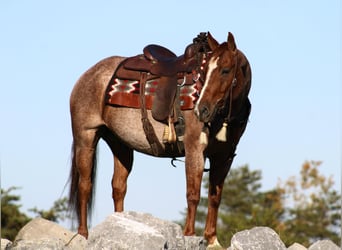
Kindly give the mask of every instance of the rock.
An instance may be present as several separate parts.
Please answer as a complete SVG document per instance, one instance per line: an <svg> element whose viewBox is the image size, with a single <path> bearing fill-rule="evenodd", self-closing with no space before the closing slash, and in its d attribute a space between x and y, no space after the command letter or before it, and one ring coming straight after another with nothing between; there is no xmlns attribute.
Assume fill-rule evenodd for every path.
<svg viewBox="0 0 342 250"><path fill-rule="evenodd" d="M291 245L287 250L307 250L307 248L302 245L298 243L295 243Z"/></svg>
<svg viewBox="0 0 342 250"><path fill-rule="evenodd" d="M273 250L286 250L285 244L281 241L279 237L271 228L265 227L255 227L249 230L245 230L237 233L232 237L230 250L258 250L262 249Z"/></svg>
<svg viewBox="0 0 342 250"><path fill-rule="evenodd" d="M172 249L176 250L181 249L205 249L203 238L197 237L191 237L186 239L183 235L181 227L178 224L156 218L149 214L134 212L124 212L120 213L115 213L108 217L107 217L105 221L90 230L87 249L116 249L121 250L146 249Z"/></svg>
<svg viewBox="0 0 342 250"><path fill-rule="evenodd" d="M320 240L311 245L308 250L340 250L341 248L336 245L336 244L329 240Z"/></svg>
<svg viewBox="0 0 342 250"><path fill-rule="evenodd" d="M32 220L23 227L19 232L10 248L17 250L22 249L72 249L79 250L84 249L87 243L85 238L64 228L53 222L41 218L37 218Z"/></svg>
<svg viewBox="0 0 342 250"><path fill-rule="evenodd" d="M12 242L6 239L1 239L1 250L5 250L7 247L11 247L9 246L13 243Z"/></svg>
<svg viewBox="0 0 342 250"><path fill-rule="evenodd" d="M137 249L141 250L160 249L176 250L181 249L188 250L205 250L206 246L203 237L184 237L180 226L175 223L166 221L156 218L149 214L133 212L125 212L121 213L115 213L107 218L106 220L89 231L89 237L88 241L83 237L62 227L55 223L41 218L34 219L27 224L20 230L13 243L8 249L22 250L27 249L47 249L79 250L116 249L121 250L128 249L132 250ZM9 243L2 240L2 245Z"/></svg>
<svg viewBox="0 0 342 250"><path fill-rule="evenodd" d="M185 250L194 250L192 249L201 250L206 250L206 246L207 244L206 239L205 241L203 237L195 236L186 236L184 237L185 243Z"/></svg>
<svg viewBox="0 0 342 250"><path fill-rule="evenodd" d="M214 250L223 249L218 243L208 246L206 241L201 237L184 237L181 228L178 224L156 218L149 214L134 212L124 212L120 213L115 213L105 219L106 220L89 231L89 239L87 240L83 237L62 227L55 223L41 218L37 218L31 221L20 230L13 243L5 239L1 239L1 250L18 250L35 249L46 250L51 249L74 250L90 250L105 249L132 250L137 249L142 250L146 249L171 250ZM232 237L231 245L227 250L287 250L284 244L279 237L272 229L265 227L256 227L249 230L245 230L237 233ZM323 240L315 243L308 249L300 244L295 243L288 248L288 250L336 250L341 249L330 240Z"/></svg>

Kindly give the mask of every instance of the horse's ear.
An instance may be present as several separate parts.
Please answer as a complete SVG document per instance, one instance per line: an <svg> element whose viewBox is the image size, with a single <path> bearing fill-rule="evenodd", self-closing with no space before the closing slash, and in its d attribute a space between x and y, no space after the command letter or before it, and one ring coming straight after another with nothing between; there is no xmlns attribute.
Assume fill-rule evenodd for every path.
<svg viewBox="0 0 342 250"><path fill-rule="evenodd" d="M230 32L229 31L227 40L228 48L228 49L234 51L236 50L236 46L234 37L232 33Z"/></svg>
<svg viewBox="0 0 342 250"><path fill-rule="evenodd" d="M208 38L207 36L208 42L208 44L211 50L214 51L219 45L219 43L215 40L210 33L209 31L208 33Z"/></svg>

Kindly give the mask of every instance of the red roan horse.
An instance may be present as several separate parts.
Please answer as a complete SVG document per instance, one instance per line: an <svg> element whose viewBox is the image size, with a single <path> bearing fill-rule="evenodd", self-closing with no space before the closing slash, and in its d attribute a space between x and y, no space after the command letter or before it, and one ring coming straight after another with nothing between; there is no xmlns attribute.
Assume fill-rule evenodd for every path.
<svg viewBox="0 0 342 250"><path fill-rule="evenodd" d="M204 63L200 79L202 87L197 101L193 110L181 111L185 121L185 131L183 141L185 151L177 156L185 156L187 213L184 235L190 236L195 234L195 216L200 197L200 191L205 158L209 158L210 166L208 198L209 199L208 210L204 235L209 244L218 244L216 233L216 225L224 180L230 169L235 153L236 147L246 127L251 106L248 97L251 84L251 70L248 60L241 51L237 49L233 35L229 32L227 42L220 44L208 32L206 41L211 51ZM95 162L96 149L99 139L104 139L110 148L114 156L114 172L112 180L112 195L115 211L120 213L124 208L124 200L127 188L127 180L132 168L134 150L153 156L153 151L145 135L141 119L141 113L139 109L105 104L105 95L107 86L118 65L126 58L115 56L103 59L83 74L74 87L70 100L70 104L73 138L73 155L71 172L70 176L71 182L69 203L72 210L77 214L79 224L78 233L88 238L87 216L91 209L96 169ZM162 137L165 125L153 119L150 111L146 111L156 135L163 146ZM163 157L174 157L174 154L168 156L166 148Z"/></svg>

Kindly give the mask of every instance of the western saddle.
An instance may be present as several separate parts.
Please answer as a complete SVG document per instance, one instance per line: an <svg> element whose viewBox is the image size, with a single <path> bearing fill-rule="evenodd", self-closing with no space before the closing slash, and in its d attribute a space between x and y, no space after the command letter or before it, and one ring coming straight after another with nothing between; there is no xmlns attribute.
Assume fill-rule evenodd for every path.
<svg viewBox="0 0 342 250"><path fill-rule="evenodd" d="M164 142L173 143L178 139L180 141L184 132L185 123L180 111L179 96L179 82L185 82L188 78L193 79L190 73L197 70L201 65L201 56L197 53L204 52L199 49L204 44L199 44L194 38L194 43L187 46L183 55L179 56L163 46L152 44L145 47L142 54L125 59L118 67L114 75L115 78L131 80L135 80L140 82L140 101L143 125L146 136L155 154L158 154L160 147L159 142L154 132L154 130L148 119L145 104L145 85L147 80L158 79L158 84L156 88L152 106L152 117L156 120L164 123L168 125L168 131L164 130ZM200 33L197 38L197 40L201 35L206 43L206 33ZM176 123L176 129L174 126Z"/></svg>
<svg viewBox="0 0 342 250"><path fill-rule="evenodd" d="M146 80L159 78L153 103L152 110L153 118L161 122L165 122L172 110L177 90L178 80L184 78L186 74L191 73L195 68L198 63L197 62L195 44L188 45L183 55L177 57L173 52L162 46L153 44L146 46L143 50L143 54L128 58L123 61L115 73L116 77L123 79L136 80L140 81L140 85L145 85Z"/></svg>

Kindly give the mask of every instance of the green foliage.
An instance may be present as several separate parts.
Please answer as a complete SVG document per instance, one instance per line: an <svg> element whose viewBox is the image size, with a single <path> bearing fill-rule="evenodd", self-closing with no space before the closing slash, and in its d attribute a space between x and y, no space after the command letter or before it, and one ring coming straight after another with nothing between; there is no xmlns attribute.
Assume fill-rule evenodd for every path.
<svg viewBox="0 0 342 250"><path fill-rule="evenodd" d="M288 217L285 223L286 233L286 237L283 239L285 243L289 244L295 241L301 242L303 245L308 246L315 241L325 239L329 239L339 244L341 240L340 235L341 231L341 196L337 191L332 189L334 183L332 177L327 178L319 173L318 167L321 165L321 162L310 161L312 162L305 162L302 166L300 178L292 177L287 180L283 186L286 191L285 203L292 204L288 209Z"/></svg>
<svg viewBox="0 0 342 250"><path fill-rule="evenodd" d="M231 238L236 232L258 226L267 226L274 229L280 236L286 245L290 245L297 242L307 246L320 239L329 239L338 244L340 243L341 211L341 195L334 191L332 178L327 178L320 174L318 170L319 162L305 162L300 173L299 182L296 177L292 177L283 184L278 184L277 187L267 191L261 191L261 182L262 176L261 171L257 170L251 171L247 165L237 168L232 169L225 181L219 213L217 232L218 238L222 245L229 246ZM199 235L203 234L207 210L208 199L202 196L198 210L196 221L196 233ZM209 183L208 176L204 176L204 188L207 190Z"/></svg>
<svg viewBox="0 0 342 250"><path fill-rule="evenodd" d="M55 200L53 207L48 210L40 210L35 207L35 208L28 210L34 213L38 216L54 222L64 221L66 219L70 218L70 216L68 212L68 201L67 196L56 201Z"/></svg>
<svg viewBox="0 0 342 250"><path fill-rule="evenodd" d="M1 189L1 238L5 238L13 241L17 233L30 219L29 217L20 211L21 205L17 204L20 200L20 196L9 194L19 188L16 187L12 187L6 190Z"/></svg>
<svg viewBox="0 0 342 250"><path fill-rule="evenodd" d="M267 225L279 231L282 225L281 225L280 221L284 214L284 209L281 200L282 190L277 188L266 192L260 191L262 175L260 170L251 171L247 165L246 165L236 169L232 169L225 181L219 213L218 226L217 235L223 245L229 245L231 238L236 232L256 226L263 226ZM205 188L209 185L207 176L205 179Z"/></svg>
<svg viewBox="0 0 342 250"><path fill-rule="evenodd" d="M11 187L6 190L1 189L1 238L5 238L9 240L13 241L19 230L27 223L32 219L28 216L20 211L21 205L17 203L20 201L20 196L11 194L11 193L19 188L16 187ZM62 221L69 218L67 202L67 198L62 198L55 201L53 206L48 210L41 210L34 208L29 210L38 216L43 218L49 220L56 222Z"/></svg>

